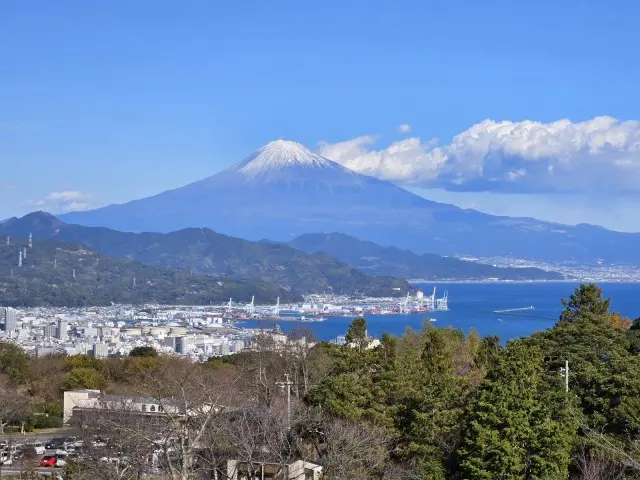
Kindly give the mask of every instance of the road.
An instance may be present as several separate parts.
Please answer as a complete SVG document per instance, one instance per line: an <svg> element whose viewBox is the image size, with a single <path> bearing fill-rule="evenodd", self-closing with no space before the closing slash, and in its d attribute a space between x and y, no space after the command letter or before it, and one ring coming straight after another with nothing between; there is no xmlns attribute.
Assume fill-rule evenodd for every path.
<svg viewBox="0 0 640 480"><path fill-rule="evenodd" d="M11 475L14 476L19 475L24 472L20 467L6 466L4 467L0 466L0 478ZM55 478L58 474L62 479L63 470L59 469L47 468L37 468L36 470L41 476L46 477L53 477Z"/></svg>
<svg viewBox="0 0 640 480"><path fill-rule="evenodd" d="M16 434L8 434L0 435L0 441L6 441L12 443L23 443L37 441L46 442L54 438L70 436L75 435L72 429L63 429L44 433Z"/></svg>

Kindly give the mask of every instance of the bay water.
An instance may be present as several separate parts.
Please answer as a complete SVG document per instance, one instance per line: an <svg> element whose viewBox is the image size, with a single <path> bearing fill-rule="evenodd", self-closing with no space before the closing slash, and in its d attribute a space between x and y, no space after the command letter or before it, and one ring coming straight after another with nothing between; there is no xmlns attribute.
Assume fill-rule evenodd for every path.
<svg viewBox="0 0 640 480"><path fill-rule="evenodd" d="M562 310L561 298L567 298L579 284L566 282L546 283L464 283L436 284L438 298L448 290L449 310L442 312L429 312L417 314L366 315L369 335L379 338L383 333L399 336L408 328L420 330L425 321L435 319L434 325L440 327L452 327L462 329L466 334L474 327L482 336L497 335L503 342L511 339L529 335L536 331L552 327L556 322ZM242 322L239 326L251 328L273 328L276 322L285 333L297 326L303 326L312 330L318 340L328 341L345 334L353 317L328 317L325 321L316 323L248 321ZM633 319L640 317L640 283L600 283L604 296L612 298L611 310ZM428 294L432 293L434 284L414 285ZM493 313L497 310L517 309L531 306L535 309L501 313Z"/></svg>

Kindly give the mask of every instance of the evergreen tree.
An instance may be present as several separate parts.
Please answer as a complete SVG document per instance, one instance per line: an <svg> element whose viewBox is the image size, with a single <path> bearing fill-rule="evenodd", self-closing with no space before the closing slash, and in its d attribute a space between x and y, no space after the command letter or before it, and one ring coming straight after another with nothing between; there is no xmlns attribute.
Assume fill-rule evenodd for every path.
<svg viewBox="0 0 640 480"><path fill-rule="evenodd" d="M356 346L359 350L363 350L366 346L368 341L367 336L367 326L366 321L364 317L358 317L353 320L349 327L345 337L346 343Z"/></svg>
<svg viewBox="0 0 640 480"><path fill-rule="evenodd" d="M159 355L156 349L150 346L140 346L132 349L129 354L130 357L155 357Z"/></svg>
<svg viewBox="0 0 640 480"><path fill-rule="evenodd" d="M608 315L596 315L584 311L570 322L561 321L552 329L535 334L526 341L530 344L538 346L543 349L547 358L546 367L548 372L557 372L567 359L570 366L570 390L579 400L580 413L584 414L587 425L593 430L618 437L622 441L630 440L640 435L640 406L636 399L640 397L640 366L635 355L630 352L631 346L628 339L628 332L622 331L611 324Z"/></svg>
<svg viewBox="0 0 640 480"><path fill-rule="evenodd" d="M591 283L589 284L582 284L570 295L569 300L562 299L562 305L565 307L561 315L561 321L572 321L583 313L591 313L595 315L605 315L609 313L610 299L603 299L602 294L602 289L595 284Z"/></svg>
<svg viewBox="0 0 640 480"><path fill-rule="evenodd" d="M403 456L417 461L420 473L425 478L436 480L447 478L447 473L451 467L450 463L460 438L460 421L462 417L465 398L462 379L456 370L454 358L459 349L468 346L463 335L455 330L429 327L423 334L425 340L416 377L416 384L410 393L402 401L397 419L399 429L404 440Z"/></svg>
<svg viewBox="0 0 640 480"><path fill-rule="evenodd" d="M576 427L568 418L565 408L566 400L557 377L551 381L544 375L543 354L539 348L528 346L520 342L512 342L506 349L488 375L472 405L464 446L460 450L460 467L465 478L481 480L532 479L549 480L566 478Z"/></svg>

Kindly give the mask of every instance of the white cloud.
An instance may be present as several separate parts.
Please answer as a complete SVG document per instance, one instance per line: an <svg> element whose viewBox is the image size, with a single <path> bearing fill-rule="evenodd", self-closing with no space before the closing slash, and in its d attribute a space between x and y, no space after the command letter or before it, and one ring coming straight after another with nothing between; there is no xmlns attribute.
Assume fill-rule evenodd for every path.
<svg viewBox="0 0 640 480"><path fill-rule="evenodd" d="M27 206L53 213L64 213L72 211L78 211L87 210L93 207L93 197L89 194L83 192L71 190L53 192L44 198L27 202Z"/></svg>
<svg viewBox="0 0 640 480"><path fill-rule="evenodd" d="M439 145L436 140L423 141L418 137L411 137L393 143L379 150L372 148L375 140L371 135L333 144L321 143L319 150L321 154L356 171L403 184L425 187L438 187L453 191L490 191L520 193L546 193L550 192L599 193L603 192L620 194L640 192L640 121L621 121L611 117L598 117L577 124L565 119L549 123L529 121L515 122L486 120L455 136L448 145Z"/></svg>
<svg viewBox="0 0 640 480"><path fill-rule="evenodd" d="M407 124L402 124L398 126L398 131L401 133L408 133L412 130L411 125Z"/></svg>

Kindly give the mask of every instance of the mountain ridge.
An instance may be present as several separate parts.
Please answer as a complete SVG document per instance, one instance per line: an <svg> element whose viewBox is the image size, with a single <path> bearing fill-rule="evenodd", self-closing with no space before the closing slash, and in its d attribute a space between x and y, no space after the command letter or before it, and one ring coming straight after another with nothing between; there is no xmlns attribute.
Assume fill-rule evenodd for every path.
<svg viewBox="0 0 640 480"><path fill-rule="evenodd" d="M35 212L0 227L0 234L26 237L31 233L35 239L55 238L67 242L84 245L105 255L137 261L147 264L175 269L186 268L205 274L233 278L244 278L273 283L298 294L327 292L379 296L391 296L404 294L411 288L407 282L401 279L384 276L377 277L365 274L352 267L325 254L310 254L286 245L267 245L227 236L205 228L189 228L166 234L150 232L138 233L122 232L102 227L89 227L67 224L47 213Z"/></svg>
<svg viewBox="0 0 640 480"><path fill-rule="evenodd" d="M33 239L33 247L29 248L27 239L12 237L11 244L0 242L0 303L5 306L24 307L50 306L63 307L109 305L113 303L140 304L149 303L205 305L225 302L231 297L239 301L249 301L253 295L259 302L272 303L279 297L284 301L299 301L301 297L273 284L256 280L222 278L205 275L195 275L184 269L169 269L124 259L116 259L90 250L86 246L63 242L53 239ZM18 256L24 250L28 251L20 267Z"/></svg>
<svg viewBox="0 0 640 480"><path fill-rule="evenodd" d="M353 257L344 257L340 262L333 259L342 256L341 252L323 252L277 242L254 242L227 236L206 228L189 228L166 234L145 232L141 233L120 232L102 227L88 227L66 224L50 214L36 212L11 222L4 228L0 225L0 234L17 234L25 237L32 233L35 238L56 238L70 242L83 244L101 253L171 268L189 268L199 272L218 275L239 275L273 282L295 289L304 288L304 292L346 289L347 285L341 277L362 284L364 291L367 282L371 282L371 276L391 277L380 269L376 271L368 264L369 273L364 276ZM516 269L512 271L459 260L445 260L446 265L454 265L459 273L458 279L484 279L490 277L506 279L533 279L550 280L563 278L554 272L545 272L539 269L525 270ZM431 255L432 264L443 261L442 257ZM392 288L401 287L402 293L407 290L406 284L392 284ZM413 278L417 276L402 274L402 278ZM366 246L368 242L361 242L361 247ZM377 282L392 281L388 278ZM360 240L350 237L355 243Z"/></svg>
<svg viewBox="0 0 640 480"><path fill-rule="evenodd" d="M306 252L323 252L348 263L361 271L377 275L391 275L409 279L420 278L429 281L463 280L472 281L480 281L489 279L508 280L565 280L565 276L556 272L549 272L536 268L498 268L484 264L430 254L419 255L410 251L388 246L384 247L368 241L363 241L338 232L329 234L305 234L287 243Z"/></svg>
<svg viewBox="0 0 640 480"><path fill-rule="evenodd" d="M307 157L317 155L303 147L283 140L269 147L270 157L279 157L258 175L250 177L239 171L261 156L261 149L240 162L216 174L185 186L126 203L83 212L74 212L60 216L65 222L93 226L103 226L123 231L153 231L166 233L189 227L207 227L232 236L254 240L265 238L286 242L308 232L340 232L357 238L413 251L419 254L428 253L451 256L495 256L543 260L548 262L565 261L587 264L598 262L640 264L640 234L609 231L600 227L562 225L528 218L500 217L427 200L392 183L357 173L321 156L318 162L331 168L309 168ZM290 160L297 155L305 157L296 161Z"/></svg>

